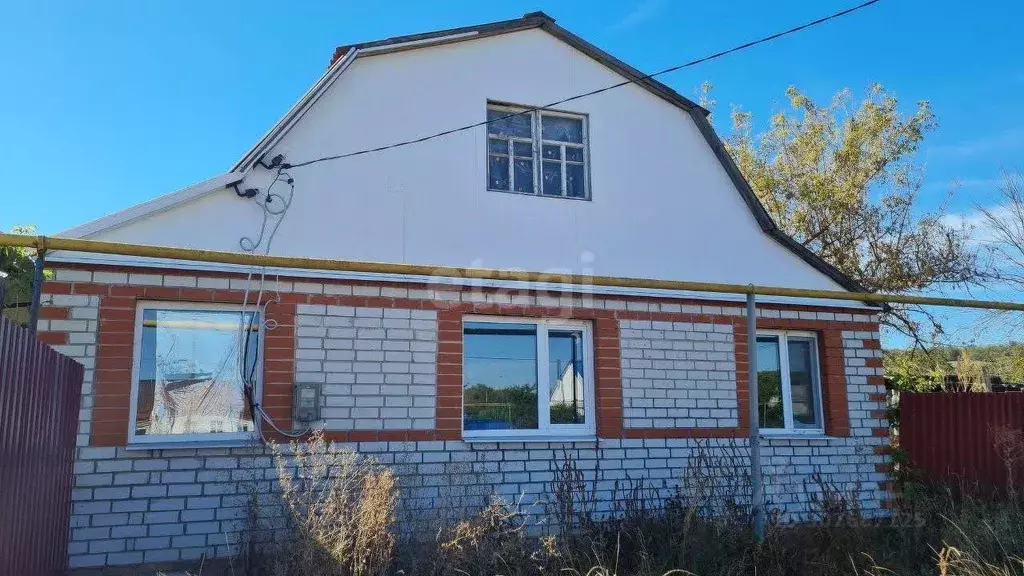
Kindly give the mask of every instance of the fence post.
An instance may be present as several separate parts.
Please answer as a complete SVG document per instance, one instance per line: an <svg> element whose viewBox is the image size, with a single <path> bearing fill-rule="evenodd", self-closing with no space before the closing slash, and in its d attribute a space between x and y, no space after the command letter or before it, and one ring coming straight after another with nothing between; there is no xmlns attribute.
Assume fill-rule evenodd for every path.
<svg viewBox="0 0 1024 576"><path fill-rule="evenodd" d="M8 274L0 269L0 313L4 309L4 305L6 300L6 296L8 280ZM0 267L2 267L4 263L3 260L2 253L0 253Z"/></svg>
<svg viewBox="0 0 1024 576"><path fill-rule="evenodd" d="M757 373L757 342L755 293L748 293L746 310L747 318L748 370L749 426L751 490L751 503L754 535L757 542L764 541L764 504L760 450L759 425L759 395Z"/></svg>
<svg viewBox="0 0 1024 576"><path fill-rule="evenodd" d="M45 256L45 251L38 251L34 263L34 271L33 276L29 319L28 328L33 334L37 330L39 311L41 300L41 295L42 283L44 278Z"/></svg>

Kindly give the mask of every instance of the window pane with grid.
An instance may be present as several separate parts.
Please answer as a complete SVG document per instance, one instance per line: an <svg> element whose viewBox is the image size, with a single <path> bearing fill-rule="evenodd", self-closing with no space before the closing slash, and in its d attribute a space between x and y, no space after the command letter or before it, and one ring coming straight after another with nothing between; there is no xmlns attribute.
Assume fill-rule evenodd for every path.
<svg viewBox="0 0 1024 576"><path fill-rule="evenodd" d="M523 141L491 137L488 141L489 162L488 167L488 188L494 190L510 190L526 193L534 193L533 158L532 143ZM511 157L509 148L511 145Z"/></svg>
<svg viewBox="0 0 1024 576"><path fill-rule="evenodd" d="M586 187L584 162L585 152L583 146L583 119L557 115L541 114L541 131L544 162L542 194L578 198L586 198Z"/></svg>
<svg viewBox="0 0 1024 576"><path fill-rule="evenodd" d="M488 109L488 189L541 195L584 199L588 197L584 118L563 114L555 114L494 107Z"/></svg>
<svg viewBox="0 0 1024 576"><path fill-rule="evenodd" d="M534 193L534 173L532 116L528 114L516 114L510 111L492 109L488 111L488 119L494 121L488 125L488 188L492 190L511 191L526 193Z"/></svg>

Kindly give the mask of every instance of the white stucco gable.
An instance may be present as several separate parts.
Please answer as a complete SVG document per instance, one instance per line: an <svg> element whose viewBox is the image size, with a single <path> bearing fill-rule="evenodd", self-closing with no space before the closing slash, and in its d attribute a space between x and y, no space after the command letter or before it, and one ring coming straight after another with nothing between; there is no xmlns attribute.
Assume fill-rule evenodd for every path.
<svg viewBox="0 0 1024 576"><path fill-rule="evenodd" d="M852 284L777 232L725 156L699 108L662 85L646 81L563 104L561 110L585 115L589 134L590 199L584 201L487 191L487 129L482 126L404 147L290 169L294 192L269 252L273 254L430 265L467 266L822 289L850 289ZM485 121L488 101L535 107L635 77L613 60L598 61L577 39L547 20L533 15L504 30L480 26L481 32L452 31L435 37L351 48L236 168L194 194L180 194L169 200L69 231L65 234L112 241L238 251L240 238L265 241L277 220L259 207L275 172L252 163L281 154L287 164L377 147ZM274 209L292 193L283 179L274 186ZM233 187L261 191L253 200L239 197Z"/></svg>

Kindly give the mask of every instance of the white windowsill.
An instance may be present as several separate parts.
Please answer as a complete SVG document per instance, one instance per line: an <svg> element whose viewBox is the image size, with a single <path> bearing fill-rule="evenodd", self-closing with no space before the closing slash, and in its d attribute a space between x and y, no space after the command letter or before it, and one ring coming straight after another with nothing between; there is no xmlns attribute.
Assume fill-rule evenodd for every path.
<svg viewBox="0 0 1024 576"><path fill-rule="evenodd" d="M534 197L581 201L586 201L588 202L592 200L589 195L582 197L575 196L549 195L531 192L523 192L512 190L507 190L487 188L487 192L492 192Z"/></svg>
<svg viewBox="0 0 1024 576"><path fill-rule="evenodd" d="M172 440L153 442L130 442L124 449L131 451L164 450L171 449L195 449L218 448L241 448L263 446L263 442L257 437L241 439L209 440L184 440L176 441Z"/></svg>
<svg viewBox="0 0 1024 576"><path fill-rule="evenodd" d="M487 436L469 435L464 434L462 440L464 443L522 443L545 442L555 443L578 442L584 442L595 443L599 440L595 434L581 435L575 435L553 434L533 435L511 434Z"/></svg>
<svg viewBox="0 0 1024 576"><path fill-rule="evenodd" d="M781 431L777 432L769 431L762 431L759 436L762 440L840 440L840 437L826 435L824 432L817 431L811 432L803 432Z"/></svg>

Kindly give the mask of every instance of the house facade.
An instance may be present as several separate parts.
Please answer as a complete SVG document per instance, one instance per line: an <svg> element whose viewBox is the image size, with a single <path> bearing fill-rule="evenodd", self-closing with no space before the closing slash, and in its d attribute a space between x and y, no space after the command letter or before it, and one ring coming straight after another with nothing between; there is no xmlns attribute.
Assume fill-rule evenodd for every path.
<svg viewBox="0 0 1024 576"><path fill-rule="evenodd" d="M742 478L749 433L746 318L741 296L617 286L582 286L559 281L564 274L761 285L846 291L859 287L777 230L731 162L700 107L535 13L516 20L340 47L323 77L231 170L202 183L67 231L67 237L226 251L415 265L417 273L271 268L73 252L48 254L39 336L86 366L75 473L70 548L72 568L180 561L229 554L239 541L252 488L268 490L276 474L267 445L320 428L329 438L395 467L406 519L427 518L439 509L472 506L492 494L544 506L557 470L568 457L587 475L604 510L613 511L627 484L641 482L667 497L698 459L719 463L720 474ZM867 513L882 514L886 495L887 440L877 309L851 300L811 300L759 297L757 341L763 460L769 506L792 520L807 516L816 480L854 494ZM548 274L533 282L459 277L461 267L525 270ZM628 81L621 87L578 99L569 97Z"/></svg>

